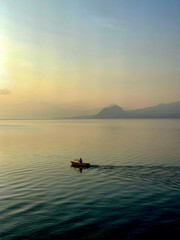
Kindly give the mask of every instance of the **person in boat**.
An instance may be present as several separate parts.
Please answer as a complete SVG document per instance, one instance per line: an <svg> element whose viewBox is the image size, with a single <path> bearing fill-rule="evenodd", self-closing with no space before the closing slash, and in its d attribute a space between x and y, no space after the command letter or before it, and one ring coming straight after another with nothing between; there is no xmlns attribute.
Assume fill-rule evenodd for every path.
<svg viewBox="0 0 180 240"><path fill-rule="evenodd" d="M82 158L80 158L79 163L83 164L82 163Z"/></svg>

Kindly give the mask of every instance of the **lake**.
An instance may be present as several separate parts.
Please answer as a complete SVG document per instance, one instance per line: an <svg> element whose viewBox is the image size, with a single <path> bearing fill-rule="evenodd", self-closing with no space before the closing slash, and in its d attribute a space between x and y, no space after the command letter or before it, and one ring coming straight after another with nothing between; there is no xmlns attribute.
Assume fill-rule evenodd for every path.
<svg viewBox="0 0 180 240"><path fill-rule="evenodd" d="M156 119L126 120L121 120L4 120L0 120L0 239L6 240L15 239L73 239L116 239L150 239L164 237L171 239L180 239L180 120ZM70 160L82 157L84 162L89 162L92 166L87 169L70 168Z"/></svg>

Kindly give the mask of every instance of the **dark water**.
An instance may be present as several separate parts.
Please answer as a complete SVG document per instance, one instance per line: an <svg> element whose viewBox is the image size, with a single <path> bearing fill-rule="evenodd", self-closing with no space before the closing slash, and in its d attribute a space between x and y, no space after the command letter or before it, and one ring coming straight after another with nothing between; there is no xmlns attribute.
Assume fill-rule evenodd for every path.
<svg viewBox="0 0 180 240"><path fill-rule="evenodd" d="M164 237L171 239L180 239L180 120L89 120L75 121L0 121L0 239L6 240L15 239L103 239L107 238L134 239L157 239ZM81 157L87 162L91 162L92 167L82 170L70 167L70 160Z"/></svg>

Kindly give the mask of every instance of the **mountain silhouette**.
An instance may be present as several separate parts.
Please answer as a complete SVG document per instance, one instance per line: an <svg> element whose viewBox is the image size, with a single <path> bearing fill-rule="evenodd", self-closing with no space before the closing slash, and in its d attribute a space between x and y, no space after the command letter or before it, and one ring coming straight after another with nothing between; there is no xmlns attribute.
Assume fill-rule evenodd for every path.
<svg viewBox="0 0 180 240"><path fill-rule="evenodd" d="M165 104L161 104L154 106L140 109L124 111L121 107L117 105L113 105L108 107L103 108L100 112L95 115L83 116L75 117L73 118L80 119L108 119L127 118L180 118L180 101L177 102L176 102Z"/></svg>
<svg viewBox="0 0 180 240"><path fill-rule="evenodd" d="M120 116L124 116L126 115L126 111L125 111L120 107L116 105L114 105L112 106L103 108L96 116L98 118L116 118Z"/></svg>

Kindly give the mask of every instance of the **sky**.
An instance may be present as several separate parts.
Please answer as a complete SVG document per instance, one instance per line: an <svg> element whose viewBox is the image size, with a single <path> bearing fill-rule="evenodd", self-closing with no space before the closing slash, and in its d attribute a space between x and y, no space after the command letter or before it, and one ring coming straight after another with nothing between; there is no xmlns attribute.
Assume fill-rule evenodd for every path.
<svg viewBox="0 0 180 240"><path fill-rule="evenodd" d="M127 110L151 106L161 103L180 101L180 13L180 0L65 0L0 0L0 118L51 118L71 116L96 112L100 109L111 104L116 104Z"/></svg>

